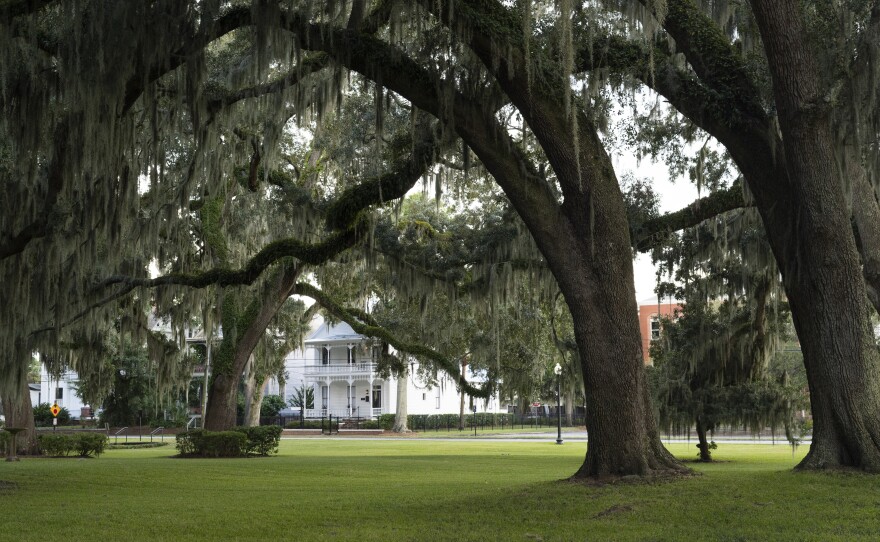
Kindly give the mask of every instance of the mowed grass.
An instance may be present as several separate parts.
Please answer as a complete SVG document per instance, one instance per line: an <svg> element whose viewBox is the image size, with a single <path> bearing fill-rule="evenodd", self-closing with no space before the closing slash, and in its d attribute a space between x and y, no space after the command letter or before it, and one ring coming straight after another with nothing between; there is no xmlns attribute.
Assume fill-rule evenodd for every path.
<svg viewBox="0 0 880 542"><path fill-rule="evenodd" d="M0 463L0 540L133 540L336 540L369 541L406 540L666 540L880 540L880 477L857 474L793 473L791 468L806 450L793 454L787 446L722 444L716 453L718 464L692 466L703 475L656 484L618 484L595 487L561 481L578 469L585 452L584 443L469 441L304 439L283 441L279 456L236 460L185 460L172 458L174 447L134 450L111 450L98 459L26 459L18 463ZM670 450L682 456L693 457L694 446L670 444Z"/></svg>

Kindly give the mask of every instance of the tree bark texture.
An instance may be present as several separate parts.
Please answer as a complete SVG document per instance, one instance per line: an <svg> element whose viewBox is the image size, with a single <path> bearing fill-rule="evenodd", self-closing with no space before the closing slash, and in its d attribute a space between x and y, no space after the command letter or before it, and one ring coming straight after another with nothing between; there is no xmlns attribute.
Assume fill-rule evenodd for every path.
<svg viewBox="0 0 880 542"><path fill-rule="evenodd" d="M862 261L862 268L868 297L876 312L880 315L880 207L875 192L868 179L864 168L858 161L847 165L847 172L852 191L852 214Z"/></svg>
<svg viewBox="0 0 880 542"><path fill-rule="evenodd" d="M789 180L783 197L772 197L765 188L752 187L778 262L803 352L809 383L814 421L811 450L799 466L803 468L853 467L880 473L880 359L867 316L867 296L841 180L835 175L833 145L829 116L818 83L818 69L803 38L806 34L800 19L800 5L795 1L751 0L770 66L783 141L782 155Z"/></svg>
<svg viewBox="0 0 880 542"><path fill-rule="evenodd" d="M39 451L29 388L25 377L19 387L17 393L4 395L1 400L6 421L6 427L13 428L21 428L26 429L17 435L17 446L19 454L35 454Z"/></svg>

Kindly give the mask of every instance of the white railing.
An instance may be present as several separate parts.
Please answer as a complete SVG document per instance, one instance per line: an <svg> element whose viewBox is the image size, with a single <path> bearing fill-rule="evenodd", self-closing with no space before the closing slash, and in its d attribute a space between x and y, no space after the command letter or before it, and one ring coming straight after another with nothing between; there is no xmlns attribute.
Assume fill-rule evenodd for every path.
<svg viewBox="0 0 880 542"><path fill-rule="evenodd" d="M338 417L343 418L355 418L353 417L369 418L370 407L363 406L359 408L351 408L305 409L304 414L305 418L318 418L327 417L331 414L334 418ZM383 408L372 408L372 416L374 417L383 414Z"/></svg>
<svg viewBox="0 0 880 542"><path fill-rule="evenodd" d="M305 409L304 414L306 418L318 418L327 417L331 415L335 417L350 417L349 409L345 408L328 408L326 409Z"/></svg>
<svg viewBox="0 0 880 542"><path fill-rule="evenodd" d="M337 375L360 374L368 374L376 372L376 364L371 362L362 362L364 363L333 365L319 365L305 366L304 374L313 376L315 375L322 376Z"/></svg>

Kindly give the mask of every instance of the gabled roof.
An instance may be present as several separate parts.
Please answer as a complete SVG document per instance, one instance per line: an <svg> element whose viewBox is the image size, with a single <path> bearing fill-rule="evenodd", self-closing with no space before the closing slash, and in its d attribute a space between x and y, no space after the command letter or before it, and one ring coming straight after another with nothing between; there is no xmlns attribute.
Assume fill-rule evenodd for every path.
<svg viewBox="0 0 880 542"><path fill-rule="evenodd" d="M343 322L332 324L324 322L303 342L307 345L326 344L338 344L359 343L365 341L366 337L355 332L347 323Z"/></svg>

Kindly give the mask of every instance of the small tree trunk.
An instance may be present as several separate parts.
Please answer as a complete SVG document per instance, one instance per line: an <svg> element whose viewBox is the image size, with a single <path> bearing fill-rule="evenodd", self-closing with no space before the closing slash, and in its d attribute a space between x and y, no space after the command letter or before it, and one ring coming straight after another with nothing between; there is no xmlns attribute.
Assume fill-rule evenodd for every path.
<svg viewBox="0 0 880 542"><path fill-rule="evenodd" d="M255 375L252 369L253 365L253 355L250 355L244 369L243 379L244 383L243 388L243 397L244 401L243 416L243 425L248 426L253 426L252 419L253 406L255 382Z"/></svg>
<svg viewBox="0 0 880 542"><path fill-rule="evenodd" d="M712 462L710 447L707 437L707 431L701 419L697 416L696 423L696 429L698 440L699 457L701 462Z"/></svg>
<svg viewBox="0 0 880 542"><path fill-rule="evenodd" d="M251 413L249 417L245 419L245 425L250 426L260 426L261 408L264 397L262 383L257 383L253 393Z"/></svg>
<svg viewBox="0 0 880 542"><path fill-rule="evenodd" d="M397 398L395 420L392 431L396 433L407 433L411 431L408 428L408 370L404 363L404 368L398 378L397 385Z"/></svg>
<svg viewBox="0 0 880 542"><path fill-rule="evenodd" d="M460 393L460 407L458 428L460 431L465 429L465 401L466 395L463 389ZM466 379L466 373L467 361L463 360L461 363L461 369L462 379Z"/></svg>
<svg viewBox="0 0 880 542"><path fill-rule="evenodd" d="M251 427L260 425L260 415L262 400L263 399L262 388L257 380L254 368L254 359L251 354L245 370L244 407L243 425Z"/></svg>
<svg viewBox="0 0 880 542"><path fill-rule="evenodd" d="M17 444L18 452L24 454L35 454L39 452L36 436L36 432L30 395L30 391L26 381L18 389L18 396L11 395L2 397L2 403L6 421L6 427L13 428L21 428L26 429L17 435Z"/></svg>

